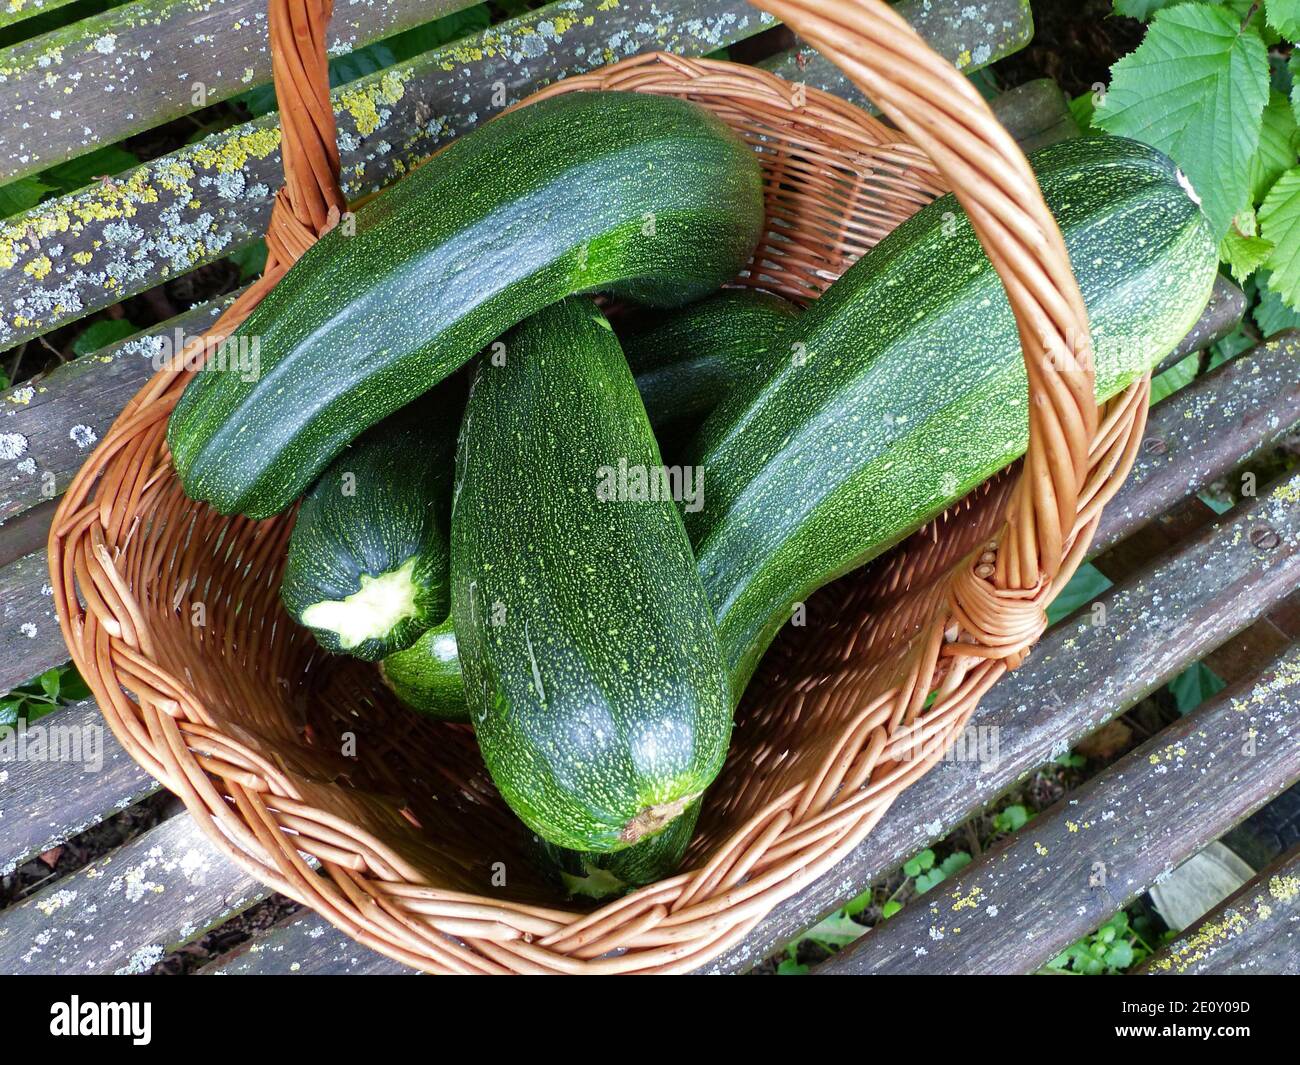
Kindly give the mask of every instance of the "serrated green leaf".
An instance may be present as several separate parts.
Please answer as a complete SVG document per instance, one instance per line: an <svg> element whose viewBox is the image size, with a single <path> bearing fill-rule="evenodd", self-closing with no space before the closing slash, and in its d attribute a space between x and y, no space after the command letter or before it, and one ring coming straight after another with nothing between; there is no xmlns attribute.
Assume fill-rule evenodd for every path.
<svg viewBox="0 0 1300 1065"><path fill-rule="evenodd" d="M881 918L886 920L902 910L902 904L897 901L892 899L885 902L881 909Z"/></svg>
<svg viewBox="0 0 1300 1065"><path fill-rule="evenodd" d="M1030 818L1029 812L1023 805L1014 804L999 812L994 819L994 824L996 829L1003 832L1013 832L1024 826Z"/></svg>
<svg viewBox="0 0 1300 1065"><path fill-rule="evenodd" d="M1176 161L1197 192L1217 238L1222 236L1250 193L1250 163L1259 145L1263 111L1268 101L1269 69L1266 46L1252 25L1244 30L1234 12L1215 6L1184 4L1157 12L1140 47L1113 65L1110 89L1098 109L1094 124L1112 133L1138 139L1165 151Z"/></svg>
<svg viewBox="0 0 1300 1065"><path fill-rule="evenodd" d="M1170 681L1168 687L1174 698L1177 710L1180 715L1186 715L1196 708L1209 698L1225 688L1227 684L1202 662L1198 662L1183 671Z"/></svg>
<svg viewBox="0 0 1300 1065"><path fill-rule="evenodd" d="M1284 303L1280 295L1272 289L1270 276L1265 273L1257 274L1258 284L1259 300L1252 313L1256 325L1265 339L1285 330L1300 328L1300 312L1294 311Z"/></svg>
<svg viewBox="0 0 1300 1065"><path fill-rule="evenodd" d="M1287 98L1277 91L1271 91L1262 121L1259 147L1251 162L1251 184L1250 201L1252 205L1260 202L1279 177L1296 164L1297 123Z"/></svg>
<svg viewBox="0 0 1300 1065"><path fill-rule="evenodd" d="M34 177L26 177L0 186L0 218L8 218L26 211L40 202L46 193L54 188Z"/></svg>
<svg viewBox="0 0 1300 1065"><path fill-rule="evenodd" d="M1266 0L1265 9L1268 24L1282 36L1293 41L1300 39L1300 0Z"/></svg>
<svg viewBox="0 0 1300 1065"><path fill-rule="evenodd" d="M1254 212L1250 211L1238 216L1239 221L1231 227L1220 243L1219 252L1220 259L1227 263L1233 276L1239 283L1243 283L1260 266L1264 263L1274 248L1271 242L1259 236L1245 234L1239 229L1241 216L1248 213L1254 229ZM1158 402L1153 394L1152 402Z"/></svg>
<svg viewBox="0 0 1300 1065"><path fill-rule="evenodd" d="M965 851L956 851L945 858L939 866L946 876L951 876L969 864L972 859L970 854Z"/></svg>
<svg viewBox="0 0 1300 1065"><path fill-rule="evenodd" d="M133 334L139 329L126 319L100 319L90 324L74 341L72 346L74 354L79 355L88 354Z"/></svg>
<svg viewBox="0 0 1300 1065"><path fill-rule="evenodd" d="M1300 167L1295 167L1284 174L1274 183L1258 212L1260 235L1275 246L1265 263L1270 273L1270 287L1290 309L1300 309Z"/></svg>
<svg viewBox="0 0 1300 1065"><path fill-rule="evenodd" d="M915 881L915 888L918 894L924 894L948 877L941 868L935 868L918 876Z"/></svg>
<svg viewBox="0 0 1300 1065"><path fill-rule="evenodd" d="M1114 10L1116 14L1145 22L1149 20L1155 13L1163 9L1186 1L1184 0L1114 0Z"/></svg>
<svg viewBox="0 0 1300 1065"><path fill-rule="evenodd" d="M1131 944L1125 940L1121 940L1111 945L1105 955L1105 961L1108 966L1118 969L1125 969L1134 963L1134 954Z"/></svg>

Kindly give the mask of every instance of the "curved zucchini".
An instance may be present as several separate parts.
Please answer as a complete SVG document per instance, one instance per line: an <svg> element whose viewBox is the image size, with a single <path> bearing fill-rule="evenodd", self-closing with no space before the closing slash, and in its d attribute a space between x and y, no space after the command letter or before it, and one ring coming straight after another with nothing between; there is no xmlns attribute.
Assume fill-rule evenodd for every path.
<svg viewBox="0 0 1300 1065"><path fill-rule="evenodd" d="M266 518L291 504L350 439L434 385L523 318L574 292L602 290L655 306L679 306L713 291L741 271L763 226L761 176L755 153L714 115L690 102L645 93L567 93L503 115L460 139L355 214L355 226L336 227L308 250L221 349L249 356L236 373L209 369L195 374L170 417L167 436L176 469L188 494L224 512Z"/></svg>
<svg viewBox="0 0 1300 1065"><path fill-rule="evenodd" d="M767 374L730 394L702 427L692 453L707 475L706 505L684 516L719 627L721 643L738 699L764 650L798 603L824 584L882 552L1025 452L1028 438L1027 383L1015 322L998 279L954 197L946 195L899 226L800 316L786 335L801 357L775 361ZM1156 363L1190 330L1208 300L1217 268L1217 251L1208 224L1173 163L1155 149L1117 137L1068 140L1031 156L1044 196L1060 225L1092 321L1098 398L1112 396Z"/></svg>
<svg viewBox="0 0 1300 1065"><path fill-rule="evenodd" d="M661 831L697 800L722 767L731 728L731 707L714 625L676 505L669 497L637 501L609 497L614 470L657 470L660 456L631 373L608 323L589 300L573 299L549 307L507 334L504 366L481 359L461 426L451 527L452 609L470 711L486 764L502 796L533 831L557 846L586 851L615 851Z"/></svg>
<svg viewBox="0 0 1300 1065"><path fill-rule="evenodd" d="M367 431L336 458L302 501L289 543L280 596L292 618L313 630L322 647L371 661L407 647L449 610L449 560L447 528L453 456L461 391L450 381Z"/></svg>

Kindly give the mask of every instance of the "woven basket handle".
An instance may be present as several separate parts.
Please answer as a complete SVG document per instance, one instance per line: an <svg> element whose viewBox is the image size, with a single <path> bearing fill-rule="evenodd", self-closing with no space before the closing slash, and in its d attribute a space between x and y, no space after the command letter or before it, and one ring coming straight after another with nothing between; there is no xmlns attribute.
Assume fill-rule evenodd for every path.
<svg viewBox="0 0 1300 1065"><path fill-rule="evenodd" d="M1060 232L1022 152L966 78L933 51L905 21L880 0L751 0L754 6L773 14L839 67L910 138L929 155L955 193L1002 282L1017 322L1028 376L1030 437L1023 473L1009 508L1007 531L1000 537L993 586L1006 591L1029 590L1049 585L1061 567L1066 543L1074 533L1078 504L1097 422L1091 342L1086 311Z"/></svg>

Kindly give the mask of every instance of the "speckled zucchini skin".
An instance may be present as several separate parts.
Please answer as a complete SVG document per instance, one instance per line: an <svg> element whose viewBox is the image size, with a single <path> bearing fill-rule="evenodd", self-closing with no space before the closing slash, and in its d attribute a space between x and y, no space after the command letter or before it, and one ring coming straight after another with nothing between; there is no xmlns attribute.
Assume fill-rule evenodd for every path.
<svg viewBox="0 0 1300 1065"><path fill-rule="evenodd" d="M260 374L208 371L196 374L171 415L167 438L186 493L221 510L261 518L277 513L294 501L350 439L438 382L520 320L571 292L602 290L651 305L677 306L708 294L738 273L757 241L763 222L760 170L754 152L708 111L682 100L640 93L571 93L503 115L451 146L356 213L354 234L339 226L310 248L235 334L259 342Z"/></svg>
<svg viewBox="0 0 1300 1065"><path fill-rule="evenodd" d="M669 314L657 314L620 332L620 340L653 426L658 427L683 419L692 420L710 412L730 390L755 376L766 362L769 350L798 311L793 304L775 295L748 289L725 290Z"/></svg>
<svg viewBox="0 0 1300 1065"><path fill-rule="evenodd" d="M280 598L293 619L301 623L303 611L313 604L344 599L359 590L362 574L377 577L395 570L414 557L413 579L417 588L416 609L383 637L367 640L351 648L341 647L337 632L313 627L315 638L324 648L372 661L410 646L419 635L449 614L448 520L455 443L464 390L459 381L450 381L372 427L339 454L303 499L290 539Z"/></svg>
<svg viewBox="0 0 1300 1065"><path fill-rule="evenodd" d="M702 804L697 801L661 832L622 850L611 853L580 852L557 847L537 837L540 867L570 896L597 899L615 897L674 875L693 836Z"/></svg>
<svg viewBox="0 0 1300 1065"><path fill-rule="evenodd" d="M883 551L1026 451L1028 435L1027 384L1015 323L1002 288L959 205L950 195L928 206L889 235L796 320L786 337L795 357L775 362L769 374L730 394L702 427L692 454L705 471L705 506L685 518L715 615L736 698L792 607L819 587ZM1217 267L1216 245L1200 208L1189 196L1172 161L1153 149L1122 138L1076 139L1044 149L1030 158L1047 202L1059 221L1089 312L1095 348L1098 397L1110 397L1167 354L1190 329L1207 302Z"/></svg>
<svg viewBox="0 0 1300 1065"><path fill-rule="evenodd" d="M714 624L676 505L669 499L634 502L599 498L603 468L659 465L659 453L630 370L609 325L590 300L572 298L538 313L506 336L504 366L481 359L461 426L451 528L452 606L467 699L485 762L503 797L534 832L557 846L586 851L613 852L663 829L702 793L722 767L731 728L731 706Z"/></svg>
<svg viewBox="0 0 1300 1065"><path fill-rule="evenodd" d="M464 694L462 673L453 623L449 615L445 620L429 629L408 647L386 657L379 665L382 680L403 704L423 714L440 720L468 722L470 717Z"/></svg>

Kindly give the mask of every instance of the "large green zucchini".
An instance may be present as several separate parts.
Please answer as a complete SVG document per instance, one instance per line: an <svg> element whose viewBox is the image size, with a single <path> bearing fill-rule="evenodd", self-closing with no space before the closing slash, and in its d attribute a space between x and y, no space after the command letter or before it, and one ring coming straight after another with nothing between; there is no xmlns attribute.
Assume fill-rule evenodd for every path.
<svg viewBox="0 0 1300 1065"><path fill-rule="evenodd" d="M449 616L425 632L407 648L386 657L379 665L381 679L403 704L429 717L446 721L469 722L470 716L464 693L462 672L453 622Z"/></svg>
<svg viewBox="0 0 1300 1065"><path fill-rule="evenodd" d="M707 110L674 98L639 93L570 93L500 116L452 145L355 214L355 227L336 227L308 251L236 332L226 352L258 353L235 371L206 370L195 375L172 413L167 434L175 466L188 494L226 512L266 518L291 504L351 438L440 381L515 323L572 292L602 290L655 306L678 306L707 294L740 272L764 224L760 172L754 152Z"/></svg>
<svg viewBox="0 0 1300 1065"><path fill-rule="evenodd" d="M1016 326L1002 287L957 202L949 195L928 206L892 232L791 325L785 340L798 357L773 361L766 376L738 386L705 422L690 459L704 469L706 506L684 517L714 611L736 698L794 605L828 582L883 551L1025 452L1028 437L1027 384ZM1125 139L1084 138L1045 148L1031 157L1042 191L1060 226L1091 317L1099 398L1110 397L1151 367L1189 331L1207 302L1217 267L1216 247L1206 220L1173 163L1156 150Z"/></svg>
<svg viewBox="0 0 1300 1065"><path fill-rule="evenodd" d="M697 800L722 767L731 728L731 704L714 625L676 505L661 494L638 502L609 496L614 470L655 470L661 459L632 376L608 322L589 300L571 298L536 314L507 335L504 365L480 359L461 429L451 525L452 609L468 703L486 765L503 797L534 832L556 846L585 851L616 851L660 832Z"/></svg>
<svg viewBox="0 0 1300 1065"><path fill-rule="evenodd" d="M447 615L449 608L449 559L447 525L454 449L463 389L451 380L370 429L339 454L303 499L289 543L280 596L292 618L311 629L324 648L372 661L410 646L422 633Z"/></svg>

